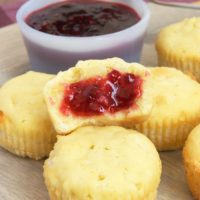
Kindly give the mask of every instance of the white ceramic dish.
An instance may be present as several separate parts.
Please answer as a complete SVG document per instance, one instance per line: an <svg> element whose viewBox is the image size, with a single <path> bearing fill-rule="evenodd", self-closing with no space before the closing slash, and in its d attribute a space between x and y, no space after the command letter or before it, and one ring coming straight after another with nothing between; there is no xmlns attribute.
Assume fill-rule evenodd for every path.
<svg viewBox="0 0 200 200"><path fill-rule="evenodd" d="M25 3L17 12L17 21L20 27L29 56L31 65L34 70L52 73L55 73L61 70L65 70L70 67L74 65L78 60L93 59L98 59L117 56L122 58L130 62L139 62L140 58L141 51L143 44L144 37L147 27L150 15L149 9L145 3L141 0L108 0L112 2L117 2L125 4L135 9L141 18L139 22L131 27L118 32L113 33L99 36L81 37L74 37L58 36L52 35L38 31L32 28L25 22L25 18L31 13L48 5L53 3L63 1L61 0L41 0L43 1L30 0Z"/></svg>

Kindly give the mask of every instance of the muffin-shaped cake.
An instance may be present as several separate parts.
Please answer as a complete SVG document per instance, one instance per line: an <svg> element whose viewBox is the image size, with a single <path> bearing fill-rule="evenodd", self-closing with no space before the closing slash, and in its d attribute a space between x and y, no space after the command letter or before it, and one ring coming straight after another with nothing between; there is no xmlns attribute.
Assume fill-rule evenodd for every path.
<svg viewBox="0 0 200 200"><path fill-rule="evenodd" d="M189 187L194 197L199 200L200 198L200 155L200 125L199 125L193 129L187 140L183 150L184 166L185 164L186 175L188 182Z"/></svg>
<svg viewBox="0 0 200 200"><path fill-rule="evenodd" d="M133 130L130 130L115 126L96 127L92 126L78 128L78 129L66 136L59 136L57 142L54 147L54 150L50 153L50 157L45 161L44 168L44 176L51 200L64 200L68 199L85 200L93 199L104 200L114 200L118 199L123 200L155 200L158 184L159 186L161 171L161 164L158 153L150 140L143 135Z"/></svg>
<svg viewBox="0 0 200 200"><path fill-rule="evenodd" d="M150 75L150 73L148 69L136 63L129 64L118 58L111 58L113 59L99 60L79 61L76 66L64 72L61 72L45 86L45 97L52 120L58 133L65 134L70 132L79 127L89 125L124 125L131 122L134 123L138 123L145 120L150 114L152 107L152 98L148 82Z"/></svg>
<svg viewBox="0 0 200 200"><path fill-rule="evenodd" d="M45 74L33 72L29 72L25 74L12 79L3 85L0 91L0 145L9 151L20 156L33 158L34 159L39 159L49 155L50 150L53 148L53 145L56 140L56 133L51 122L43 96L43 90L45 83L54 77L54 76Z"/></svg>
<svg viewBox="0 0 200 200"><path fill-rule="evenodd" d="M198 18L185 19L184 21L174 24L170 25L167 27L162 29L159 34L156 43L156 47L158 58L158 64L161 66L167 66L174 67L186 72L193 73L200 82L200 52L200 17Z"/></svg>
<svg viewBox="0 0 200 200"><path fill-rule="evenodd" d="M156 67L151 69L151 86L153 94L154 106L151 114L149 118L144 122L140 124L135 125L133 128L143 133L150 138L157 148L159 150L173 150L178 149L182 147L187 137L190 132L196 125L200 123L200 84L189 77L177 69L164 67Z"/></svg>

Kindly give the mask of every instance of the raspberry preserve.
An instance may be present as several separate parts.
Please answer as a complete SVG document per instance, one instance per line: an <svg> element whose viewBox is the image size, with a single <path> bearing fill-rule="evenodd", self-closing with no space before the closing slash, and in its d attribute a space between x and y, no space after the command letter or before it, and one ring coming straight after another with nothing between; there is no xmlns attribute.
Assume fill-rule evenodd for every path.
<svg viewBox="0 0 200 200"><path fill-rule="evenodd" d="M122 73L116 70L112 70L106 77L101 77L99 76L67 85L66 85L64 93L63 99L60 106L60 111L66 116L69 112L79 116L87 116L100 115L107 112L112 113L122 110L127 109L131 107L136 106L135 102L142 94L142 79L138 76L128 73Z"/></svg>
<svg viewBox="0 0 200 200"><path fill-rule="evenodd" d="M107 34L123 30L137 23L140 19L139 15L130 7L124 4L104 1L80 0L78 1L66 0L58 3L48 5L48 6L36 11L27 16L26 21L28 25L37 30L47 33L55 35L66 36L76 36L80 37L89 36L95 36Z"/></svg>

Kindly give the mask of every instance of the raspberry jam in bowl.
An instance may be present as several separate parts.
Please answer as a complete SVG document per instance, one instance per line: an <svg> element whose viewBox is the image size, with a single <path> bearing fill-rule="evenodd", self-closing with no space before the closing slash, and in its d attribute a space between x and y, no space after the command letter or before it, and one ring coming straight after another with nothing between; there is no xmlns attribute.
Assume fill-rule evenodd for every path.
<svg viewBox="0 0 200 200"><path fill-rule="evenodd" d="M102 59L110 57L119 57L129 62L139 62L144 38L150 14L148 8L142 0L87 0L45 0L41 1L29 0L17 11L17 21L20 27L29 56L31 65L33 70L52 73L56 73L59 71L68 69L70 67L75 65L78 60L95 59Z"/></svg>

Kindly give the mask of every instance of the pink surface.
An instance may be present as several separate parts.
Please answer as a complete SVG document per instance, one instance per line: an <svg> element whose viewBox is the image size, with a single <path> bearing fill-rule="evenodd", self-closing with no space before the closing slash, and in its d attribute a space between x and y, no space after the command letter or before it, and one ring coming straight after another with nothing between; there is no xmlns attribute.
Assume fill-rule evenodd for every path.
<svg viewBox="0 0 200 200"><path fill-rule="evenodd" d="M16 0L13 2L8 3L0 4L0 27L2 27L13 23L17 20L15 19L16 13L18 9L26 0Z"/></svg>
<svg viewBox="0 0 200 200"><path fill-rule="evenodd" d="M2 8L0 6L0 27L8 25L11 23L12 23L12 21L6 14Z"/></svg>
<svg viewBox="0 0 200 200"><path fill-rule="evenodd" d="M200 1L198 0L159 0L160 2L164 2L167 3L165 2L176 3L194 3Z"/></svg>

